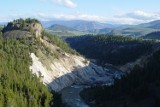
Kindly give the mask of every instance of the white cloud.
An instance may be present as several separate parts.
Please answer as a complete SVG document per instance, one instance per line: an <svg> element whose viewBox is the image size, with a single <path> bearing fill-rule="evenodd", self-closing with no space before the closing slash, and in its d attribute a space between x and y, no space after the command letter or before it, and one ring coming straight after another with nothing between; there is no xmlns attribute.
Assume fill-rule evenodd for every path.
<svg viewBox="0 0 160 107"><path fill-rule="evenodd" d="M22 18L26 18L30 17L32 18L36 18L43 21L47 21L56 19L63 20L80 20L95 21L110 23L121 24L132 24L141 23L145 21L137 19L126 17L109 17L111 18L102 16L87 14L79 14L81 13L77 14L51 14L49 13L47 14L43 12L36 12L36 14L12 14L7 17L3 17L4 20L9 21L14 20L12 19ZM2 22L2 19L1 20Z"/></svg>
<svg viewBox="0 0 160 107"><path fill-rule="evenodd" d="M109 17L95 15L89 14L80 14L82 13L74 14L43 14L45 13L38 14L38 17L41 17L43 19L49 19L47 20L56 19L54 18L59 19L65 20L63 19L72 20L82 20L97 21L110 23L121 24L136 24L143 23L155 20L160 20L160 13L156 12L154 12L150 13L138 10L136 11L135 11L128 13L117 16Z"/></svg>
<svg viewBox="0 0 160 107"><path fill-rule="evenodd" d="M112 18L101 16L96 15L82 14L49 14L39 13L37 14L38 16L41 20L45 19L46 20L58 19L65 20L63 19L68 20L81 20L96 21L109 23L124 24L133 24L145 22L143 20L137 19L126 17L112 17Z"/></svg>
<svg viewBox="0 0 160 107"><path fill-rule="evenodd" d="M143 23L155 20L160 20L160 13L157 12L149 13L141 11L136 11L129 13L124 14L117 16L108 17L102 16L91 14L76 13L70 14L52 14L51 12L47 13L38 11L34 12L32 13L34 14L27 13L29 14L24 13L26 14L18 14L18 12L16 12L13 14L12 15L13 11L10 16L5 17L1 17L1 21L7 20L5 21L10 21L17 18L26 18L30 17L32 18L36 18L43 21L58 19L61 20L83 20L96 21L109 23L120 24L136 24Z"/></svg>
<svg viewBox="0 0 160 107"><path fill-rule="evenodd" d="M122 15L124 17L128 17L136 19L145 20L155 20L160 19L160 14L159 13L151 12L153 13L146 12L139 10L129 13L125 14L124 16Z"/></svg>
<svg viewBox="0 0 160 107"><path fill-rule="evenodd" d="M71 8L75 8L77 5L73 2L70 0L54 0L52 1L56 4L65 6Z"/></svg>

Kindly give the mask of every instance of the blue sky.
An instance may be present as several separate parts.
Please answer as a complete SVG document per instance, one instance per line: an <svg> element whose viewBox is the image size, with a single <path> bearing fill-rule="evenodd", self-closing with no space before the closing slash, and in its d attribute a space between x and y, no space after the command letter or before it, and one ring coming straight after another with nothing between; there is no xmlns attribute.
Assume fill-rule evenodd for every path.
<svg viewBox="0 0 160 107"><path fill-rule="evenodd" d="M90 20L104 22L110 23L125 24L136 24L160 19L160 0L0 0L0 22L9 21L18 18L26 18L28 17L37 18L40 20L52 20L56 19L65 20Z"/></svg>

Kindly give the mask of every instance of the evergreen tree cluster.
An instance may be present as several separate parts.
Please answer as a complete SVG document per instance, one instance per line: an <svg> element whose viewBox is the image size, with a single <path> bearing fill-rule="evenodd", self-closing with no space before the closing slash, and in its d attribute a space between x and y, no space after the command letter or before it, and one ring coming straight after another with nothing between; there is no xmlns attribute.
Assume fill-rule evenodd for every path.
<svg viewBox="0 0 160 107"><path fill-rule="evenodd" d="M13 20L13 23L23 24L26 23L32 24L30 23L40 23L40 21L36 19L32 18L34 19L30 18L25 19L19 18L21 19L17 19Z"/></svg>
<svg viewBox="0 0 160 107"><path fill-rule="evenodd" d="M43 35L47 37L48 41L54 45L58 46L59 47L63 50L68 53L75 54L79 55L78 54L75 50L74 50L71 48L70 47L65 41L59 38L59 37L45 31L43 31L42 34Z"/></svg>
<svg viewBox="0 0 160 107"><path fill-rule="evenodd" d="M96 36L90 35L75 37L69 37L65 39L70 45L70 46L81 54L90 59L95 59L98 63L103 64L109 63L110 64L117 65L121 65L126 64L126 63L135 61L136 59L141 57L141 56L146 54L151 50L153 42L155 41L143 41L145 40L130 37L118 36L110 35L106 35L97 35Z"/></svg>
<svg viewBox="0 0 160 107"><path fill-rule="evenodd" d="M30 68L29 70L29 66L32 64L30 56L30 53L35 51L36 50L34 41L28 41L25 39L21 40L11 39L4 39L2 38L2 34L0 34L0 106L3 107L60 107L61 101L55 100L57 95L59 99L59 95L56 94L56 95L51 92L40 82L40 78L39 78L35 75L32 74ZM58 101L56 102L53 101Z"/></svg>
<svg viewBox="0 0 160 107"><path fill-rule="evenodd" d="M139 65L135 66L131 73L125 76L120 80L116 80L114 85L110 86L99 86L88 88L81 92L81 95L90 106L91 104L91 107L160 107L160 61L160 49L157 50L148 60L144 67L139 67Z"/></svg>

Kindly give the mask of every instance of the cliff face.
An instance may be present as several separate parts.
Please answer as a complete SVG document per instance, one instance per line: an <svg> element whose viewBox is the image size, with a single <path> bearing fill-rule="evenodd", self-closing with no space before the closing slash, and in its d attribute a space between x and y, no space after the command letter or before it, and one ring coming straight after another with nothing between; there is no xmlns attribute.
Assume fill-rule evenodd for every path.
<svg viewBox="0 0 160 107"><path fill-rule="evenodd" d="M43 60L41 60L33 53L31 53L32 63L32 64L30 67L31 71L32 69L33 74L35 74L41 78L41 81L51 89L57 91L59 91L66 87L70 86L73 84L83 84L102 83L106 83L104 84L110 83L108 84L113 83L113 78L119 78L121 74L119 71L111 71L105 68L103 68L87 61L83 57L66 53L64 53L64 56L59 58L59 59L54 60L49 63L50 69L47 69L43 62ZM52 46L52 50L54 47L56 46ZM47 41L43 41L43 43L45 42Z"/></svg>
<svg viewBox="0 0 160 107"><path fill-rule="evenodd" d="M42 25L39 23L32 23L30 26L33 31L33 34L37 37L41 36L41 34L43 30Z"/></svg>
<svg viewBox="0 0 160 107"><path fill-rule="evenodd" d="M56 61L54 61L50 64L51 70L47 70L44 65L40 62L38 57L36 57L34 53L31 53L31 56L33 63L31 67L33 74L35 74L40 77L43 83L53 90L58 91L59 91L64 88L73 84L88 84L101 82L112 83L113 81L113 76L108 74L107 75L108 70L98 66L92 63L86 63L88 64L83 63L84 59L82 57L74 56L73 56L62 58Z"/></svg>
<svg viewBox="0 0 160 107"><path fill-rule="evenodd" d="M27 37L31 37L29 36L33 35L37 37L41 37L41 32L42 34L43 29L41 24L36 22L30 23L25 23L21 24L19 23L11 22L9 23L8 23L6 27L4 27L2 31L3 35L3 37L8 38L6 37L10 37L23 38L24 36Z"/></svg>

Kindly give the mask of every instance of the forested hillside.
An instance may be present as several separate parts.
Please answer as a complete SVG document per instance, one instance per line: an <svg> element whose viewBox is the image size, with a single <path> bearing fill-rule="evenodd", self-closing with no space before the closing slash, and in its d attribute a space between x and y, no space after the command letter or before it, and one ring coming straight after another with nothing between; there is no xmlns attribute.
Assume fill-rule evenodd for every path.
<svg viewBox="0 0 160 107"><path fill-rule="evenodd" d="M110 64L117 65L121 65L125 64L129 62L132 62L144 55L149 54L147 53L151 52L154 41L146 41L139 39L128 37L121 36L107 35L99 35L95 36L89 35L88 36L70 37L65 39L70 45L72 48L76 50L80 53L86 57L90 59L95 59L98 63L103 64L109 63Z"/></svg>
<svg viewBox="0 0 160 107"><path fill-rule="evenodd" d="M33 37L29 39L25 37L17 40L18 39L10 38L4 38L2 37L2 33L0 33L0 106L3 107L59 107L61 106L61 102L60 97L58 94L49 91L46 86L41 83L40 80L41 76L39 79L35 74L34 76L29 68L31 66L32 62L31 58L30 57L30 53L35 52L36 52L37 49L43 47L46 51L47 49L41 44L40 44L39 40L33 36ZM63 43L57 38L55 41L53 37L53 39L55 42L55 44L59 44L59 46L63 46L64 48L64 45L60 45Z"/></svg>
<svg viewBox="0 0 160 107"><path fill-rule="evenodd" d="M159 107L160 105L160 71L159 73L160 65L160 49L159 49L149 58L148 59L147 64L145 64L143 68L139 67L140 66L135 66L131 73L125 76L120 80L115 81L115 84L111 86L100 86L88 88L81 92L81 95L85 100L91 107Z"/></svg>
<svg viewBox="0 0 160 107"><path fill-rule="evenodd" d="M30 51L31 51L29 46L26 44L16 40L2 40L2 36L1 34L0 47L0 77L1 75L0 82L0 99L0 105L3 106L7 107L12 106L20 106L22 107L27 106L25 107L32 106L45 106L47 107L51 102L53 98L51 93L48 90L40 81L37 77L32 75L29 69L29 65L31 64L31 60L29 56Z"/></svg>

